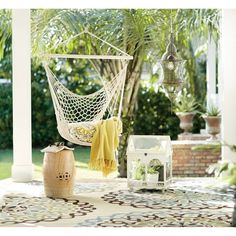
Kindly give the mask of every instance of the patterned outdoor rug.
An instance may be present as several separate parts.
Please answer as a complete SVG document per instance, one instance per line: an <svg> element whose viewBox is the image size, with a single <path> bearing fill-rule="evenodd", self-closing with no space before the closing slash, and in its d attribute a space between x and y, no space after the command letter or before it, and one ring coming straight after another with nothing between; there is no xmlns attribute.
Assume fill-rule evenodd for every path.
<svg viewBox="0 0 236 236"><path fill-rule="evenodd" d="M0 226L73 226L78 227L85 226L89 227L93 226L108 227L195 227L226 227L230 226L234 204L233 197L233 192L215 187L212 179L183 179L175 180L168 190L164 192L151 190L140 190L133 192L127 188L126 180L120 180L86 183L77 183L74 190L75 196L69 199L58 199L48 198L44 196L42 181L36 181L26 184L21 184L17 191L12 183L13 192L10 187L1 195L0 202Z"/></svg>

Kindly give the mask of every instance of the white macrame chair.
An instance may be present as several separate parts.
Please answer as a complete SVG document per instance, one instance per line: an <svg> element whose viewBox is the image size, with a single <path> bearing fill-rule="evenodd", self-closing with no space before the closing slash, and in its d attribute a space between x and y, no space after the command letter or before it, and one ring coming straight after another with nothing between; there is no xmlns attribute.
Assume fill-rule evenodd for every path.
<svg viewBox="0 0 236 236"><path fill-rule="evenodd" d="M82 34L86 33L119 52L120 55L90 55L68 54L45 54L44 56L43 65L46 71L48 81L55 112L57 123L57 128L60 135L65 139L73 143L87 146L91 146L91 140L94 133L96 123L103 118L106 111L112 116L119 100L119 107L116 115L120 119L121 114L124 89L127 66L129 61L133 59L133 57L107 42L98 37L87 30L71 38L77 37ZM102 88L94 93L87 95L79 95L71 92L61 83L49 67L49 62L51 58L64 58L85 59L94 60L92 59L120 60L122 66L121 67L119 72L110 80L106 81L100 76L102 80L103 86Z"/></svg>

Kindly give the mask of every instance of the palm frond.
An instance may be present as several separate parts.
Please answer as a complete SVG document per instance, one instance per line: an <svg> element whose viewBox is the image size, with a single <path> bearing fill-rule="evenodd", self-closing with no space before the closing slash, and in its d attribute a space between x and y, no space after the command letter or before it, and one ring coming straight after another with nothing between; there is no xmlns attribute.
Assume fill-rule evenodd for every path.
<svg viewBox="0 0 236 236"><path fill-rule="evenodd" d="M10 38L12 33L11 26L11 10L0 9L0 22L1 26L0 31L0 59L4 56L5 42Z"/></svg>

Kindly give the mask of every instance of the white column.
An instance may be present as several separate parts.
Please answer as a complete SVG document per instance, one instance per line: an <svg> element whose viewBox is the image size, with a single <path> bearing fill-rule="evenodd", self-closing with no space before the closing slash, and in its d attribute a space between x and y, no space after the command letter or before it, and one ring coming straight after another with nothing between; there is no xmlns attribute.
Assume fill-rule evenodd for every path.
<svg viewBox="0 0 236 236"><path fill-rule="evenodd" d="M31 181L33 176L32 154L31 127L31 49L30 26L30 10L17 9L12 11L12 44L13 58L12 56L13 68L13 156L12 177L14 181L19 182L24 182Z"/></svg>
<svg viewBox="0 0 236 236"><path fill-rule="evenodd" d="M212 103L216 105L217 104L216 87L216 45L213 38L211 36L209 32L208 38L207 57L207 108Z"/></svg>
<svg viewBox="0 0 236 236"><path fill-rule="evenodd" d="M227 9L222 11L222 23L221 56L221 63L222 67L221 74L222 83L220 83L221 87L221 92L222 98L221 103L222 113L222 140L230 144L236 145L236 63L236 10ZM222 159L225 161L236 161L236 153L231 151L226 147L222 147Z"/></svg>

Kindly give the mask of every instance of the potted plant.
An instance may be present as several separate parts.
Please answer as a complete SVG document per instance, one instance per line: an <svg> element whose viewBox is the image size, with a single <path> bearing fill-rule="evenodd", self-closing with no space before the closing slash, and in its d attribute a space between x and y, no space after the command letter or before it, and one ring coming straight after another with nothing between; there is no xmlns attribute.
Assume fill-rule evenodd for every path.
<svg viewBox="0 0 236 236"><path fill-rule="evenodd" d="M147 180L146 178L147 184L152 184L150 185L157 183L159 179L159 170L161 166L161 162L157 159L153 159L149 164L147 168Z"/></svg>
<svg viewBox="0 0 236 236"><path fill-rule="evenodd" d="M184 130L183 134L188 134L191 132L193 125L193 118L196 113L196 111L198 104L193 96L192 96L186 92L186 89L181 95L179 99L175 104L174 111L180 120L180 127L183 131Z"/></svg>
<svg viewBox="0 0 236 236"><path fill-rule="evenodd" d="M137 180L141 180L144 181L145 179L145 164L143 163L139 160L138 160L135 165L134 167L133 174L133 179Z"/></svg>
<svg viewBox="0 0 236 236"><path fill-rule="evenodd" d="M202 116L204 119L207 125L207 131L211 136L211 138L207 140L217 140L217 136L216 135L220 133L220 128L221 120L220 111L216 105L210 104L210 106L208 108L206 113Z"/></svg>

